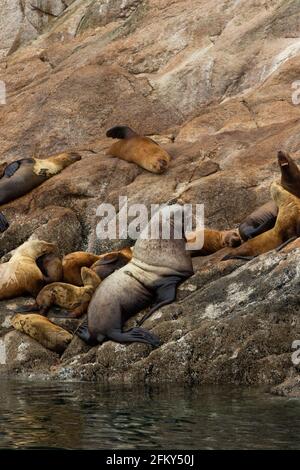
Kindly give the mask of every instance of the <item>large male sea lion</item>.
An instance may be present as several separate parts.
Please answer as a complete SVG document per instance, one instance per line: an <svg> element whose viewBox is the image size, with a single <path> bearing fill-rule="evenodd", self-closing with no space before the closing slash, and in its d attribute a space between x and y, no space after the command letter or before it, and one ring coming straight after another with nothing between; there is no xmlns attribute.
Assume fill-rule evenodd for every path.
<svg viewBox="0 0 300 470"><path fill-rule="evenodd" d="M48 179L62 171L64 168L81 159L81 156L75 152L64 152L45 159L31 158L26 158L15 161L7 165L0 180L0 206L20 197L24 195L41 184ZM0 230L4 231L5 225L5 221L1 223L1 218L0 221Z"/></svg>
<svg viewBox="0 0 300 470"><path fill-rule="evenodd" d="M71 333L56 325L42 315L34 314L23 315L21 314L16 314L12 319L12 326L17 330L26 334L48 349L56 352L62 354L74 336Z"/></svg>
<svg viewBox="0 0 300 470"><path fill-rule="evenodd" d="M278 208L275 202L273 200L266 203L255 210L240 224L239 231L241 238L245 241L258 235L274 227L278 213ZM279 165L281 172L281 184L284 189L298 197L300 197L300 171L296 163L295 163L287 152L279 151L277 156Z"/></svg>
<svg viewBox="0 0 300 470"><path fill-rule="evenodd" d="M101 281L95 272L88 268L82 267L81 272L83 287L80 287L61 282L54 282L43 287L37 296L36 301L34 304L21 307L16 310L16 312L29 312L38 311L42 315L46 315L51 306L54 305L66 309L65 315L72 318L78 318L86 312L92 296Z"/></svg>
<svg viewBox="0 0 300 470"><path fill-rule="evenodd" d="M88 309L88 317L79 328L76 334L85 341L89 343L101 343L108 339L121 343L132 342L138 342L147 343L153 346L159 346L159 339L151 333L139 327L126 331L122 331L123 326L128 319L153 303L149 314L162 306L172 302L175 298L177 285L193 274L193 270L191 256L185 248L186 242L183 229L179 239L175 239L174 228L175 213L171 221L170 239L162 239L161 223L159 239L149 239L139 238L134 246L132 260L125 266L112 274L103 281L95 292ZM171 208L166 208L160 211L161 215ZM176 211L183 208L172 206ZM151 225L151 220L147 227L147 231Z"/></svg>
<svg viewBox="0 0 300 470"><path fill-rule="evenodd" d="M106 136L115 139L121 139L112 145L107 152L107 154L122 159L126 161L135 163L141 167L151 172L160 174L164 172L168 167L171 159L169 154L158 144L150 138L138 134L130 128L126 126L116 126L107 131Z"/></svg>
<svg viewBox="0 0 300 470"><path fill-rule="evenodd" d="M101 256L86 252L74 252L67 255L63 258L63 276L64 282L78 286L82 286L81 267L90 267L100 278L102 280L116 270L127 264L131 260L132 256L131 248L127 247L120 250L102 254Z"/></svg>
<svg viewBox="0 0 300 470"><path fill-rule="evenodd" d="M271 185L271 195L273 200L279 209L275 225L273 228L247 241L224 257L223 260L233 259L237 259L241 257L251 258L279 247L288 241L300 235L300 199L283 188L280 184L273 182Z"/></svg>
<svg viewBox="0 0 300 470"><path fill-rule="evenodd" d="M43 286L45 281L44 275L36 264L36 259L43 255L54 252L55 248L56 248L54 244L38 240L31 240L24 243L18 248L14 252L9 261L0 265L0 300L12 298L28 293L36 297L38 293Z"/></svg>

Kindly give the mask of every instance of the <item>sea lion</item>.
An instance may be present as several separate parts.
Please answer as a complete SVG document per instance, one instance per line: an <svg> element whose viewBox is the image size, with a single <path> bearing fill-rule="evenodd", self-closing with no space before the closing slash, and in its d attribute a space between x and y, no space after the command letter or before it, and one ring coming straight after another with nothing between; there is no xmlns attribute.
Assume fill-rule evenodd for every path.
<svg viewBox="0 0 300 470"><path fill-rule="evenodd" d="M274 227L278 213L278 208L274 201L269 201L251 213L239 226L239 231L241 238L245 241L258 235ZM300 171L297 165L288 153L283 151L278 151L277 158L281 173L281 183L282 187L295 196L300 197Z"/></svg>
<svg viewBox="0 0 300 470"><path fill-rule="evenodd" d="M191 257L186 248L186 242L183 230L179 239L174 236L174 215L171 219L170 239L162 239L162 231L160 223L160 235L158 239L147 239L140 237L134 245L132 259L127 265L112 274L103 281L95 292L88 309L88 317L77 330L76 334L89 344L101 343L109 339L120 343L133 342L140 342L149 344L155 347L159 345L159 339L153 334L141 328L137 327L127 331L122 331L123 326L128 319L153 303L152 307L147 317L159 308L173 301L176 296L176 289L178 284L193 274L193 270ZM150 234L151 220L146 229ZM160 215L163 215L163 211L170 208L161 209ZM173 206L173 210L179 210L177 206Z"/></svg>
<svg viewBox="0 0 300 470"><path fill-rule="evenodd" d="M81 159L81 156L75 152L64 152L45 159L33 158L26 158L15 161L7 165L0 180L0 205L5 204L24 195L41 184L48 179L62 171L63 169Z"/></svg>
<svg viewBox="0 0 300 470"><path fill-rule="evenodd" d="M224 257L223 260L244 258L248 259L277 248L288 241L300 235L300 199L286 190L277 182L273 182L270 189L272 198L279 209L275 225L273 228L247 241Z"/></svg>
<svg viewBox="0 0 300 470"><path fill-rule="evenodd" d="M60 354L64 352L73 337L71 333L56 325L44 316L36 314L27 314L29 315L16 314L12 319L12 326L17 330L27 334L29 336L45 347Z"/></svg>
<svg viewBox="0 0 300 470"><path fill-rule="evenodd" d="M105 253L101 255L97 255L85 252L76 252L66 255L63 259L63 276L64 282L78 286L82 286L81 269L83 267L91 267L102 280L113 272L126 264L131 260L132 256L131 248L127 247L118 251L114 251L109 253Z"/></svg>
<svg viewBox="0 0 300 470"><path fill-rule="evenodd" d="M43 255L36 259L36 263L38 267L41 271L43 273L45 282L49 283L58 282L62 280L63 276L62 262L62 258L54 253Z"/></svg>
<svg viewBox="0 0 300 470"><path fill-rule="evenodd" d="M228 246L231 247L236 247L241 244L241 240L237 229L227 230L221 231L210 229L204 229L204 237L203 244L202 248L198 249L197 248L190 250L191 256L204 256L212 254ZM186 239L188 243L195 243L196 239L196 232L191 232L188 234L186 234Z"/></svg>
<svg viewBox="0 0 300 470"><path fill-rule="evenodd" d="M54 252L56 248L54 244L38 240L31 240L24 243L18 248L14 252L9 261L0 265L0 300L4 299L8 299L20 296L26 293L30 294L36 297L41 288L42 288L45 281L43 274L36 264L36 259L43 255Z"/></svg>
<svg viewBox="0 0 300 470"><path fill-rule="evenodd" d="M112 145L107 152L107 154L122 159L126 161L135 163L141 167L153 173L161 174L167 170L171 159L170 155L158 144L150 138L142 136L138 134L130 128L126 126L116 126L107 131L106 136L115 139L121 139Z"/></svg>
<svg viewBox="0 0 300 470"><path fill-rule="evenodd" d="M94 292L99 285L101 281L95 272L88 268L82 267L81 272L83 287L80 287L60 282L56 282L49 284L42 289L37 296L35 304L21 307L16 310L16 312L27 312L38 311L42 315L46 315L51 306L55 305L61 308L68 309L65 315L71 318L77 318L87 311L89 303Z"/></svg>

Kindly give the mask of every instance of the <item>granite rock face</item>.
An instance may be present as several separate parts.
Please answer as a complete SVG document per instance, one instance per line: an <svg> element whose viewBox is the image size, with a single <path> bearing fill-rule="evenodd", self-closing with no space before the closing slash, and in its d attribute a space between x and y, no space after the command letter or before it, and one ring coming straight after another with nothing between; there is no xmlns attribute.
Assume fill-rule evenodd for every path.
<svg viewBox="0 0 300 470"><path fill-rule="evenodd" d="M121 245L121 241L99 242L95 233L97 208L103 201L117 205L119 196L128 196L129 202L160 203L177 198L186 203L205 203L206 226L219 229L233 228L252 210L269 199L269 183L279 176L276 160L277 149L288 150L300 163L300 109L299 102L300 58L300 8L298 0L248 1L222 0L216 3L206 0L138 0L14 1L0 0L0 79L6 88L6 104L0 104L0 163L34 155L42 157L67 149L75 149L81 153L82 159L22 198L1 208L11 223L10 228L0 236L0 256L4 256L31 236L58 242L61 254L80 249L102 252ZM285 379L291 365L291 342L297 338L297 269L298 249L288 252L266 255L244 266L239 263L220 263L216 257L195 260L197 272L178 295L186 298L162 310L160 319L156 315L148 325L161 336L164 346L152 352L142 345L121 346L110 343L77 356L76 365L66 365L73 360L69 351L56 373L61 376L71 376L116 381L170 381L277 384ZM106 156L110 141L104 137L106 129L117 124L125 124L144 134L154 136L172 155L171 168L163 175L150 174L135 165ZM77 355L81 347L72 345Z"/></svg>

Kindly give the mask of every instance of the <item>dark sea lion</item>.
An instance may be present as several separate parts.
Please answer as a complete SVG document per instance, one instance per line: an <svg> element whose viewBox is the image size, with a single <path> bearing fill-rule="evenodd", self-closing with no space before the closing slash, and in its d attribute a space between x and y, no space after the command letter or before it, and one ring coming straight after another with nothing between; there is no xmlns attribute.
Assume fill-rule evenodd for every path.
<svg viewBox="0 0 300 470"><path fill-rule="evenodd" d="M36 314L30 314L26 315L18 314L12 318L12 326L17 330L26 334L48 349L56 352L59 354L63 353L73 338L72 334L59 326L53 323L44 316Z"/></svg>
<svg viewBox="0 0 300 470"><path fill-rule="evenodd" d="M6 165L1 178L0 179L0 206L5 204L26 194L41 184L48 179L62 171L63 169L81 159L81 156L75 152L65 152L50 157L46 159L30 158L26 158L18 160ZM0 218L0 231L6 230L8 223L3 215L2 223Z"/></svg>
<svg viewBox="0 0 300 470"><path fill-rule="evenodd" d="M126 161L135 163L141 167L153 173L162 174L168 167L171 159L169 154L158 144L150 138L139 135L129 127L125 126L116 126L107 131L106 136L115 139L121 139L112 145L107 152L107 154L122 159Z"/></svg>
<svg viewBox="0 0 300 470"><path fill-rule="evenodd" d="M251 259L258 255L283 246L288 242L294 239L300 235L300 199L283 188L280 184L273 182L271 185L271 195L273 200L279 209L275 225L273 228L247 241L224 257L223 260L236 259Z"/></svg>
<svg viewBox="0 0 300 470"><path fill-rule="evenodd" d="M274 227L278 213L278 208L274 201L269 201L251 213L239 226L239 232L242 239L246 241ZM300 171L296 163L295 163L287 152L279 151L277 156L279 165L281 172L281 186L295 196L300 197Z"/></svg>
<svg viewBox="0 0 300 470"><path fill-rule="evenodd" d="M88 309L88 317L79 328L76 334L89 344L101 343L109 339L120 343L133 342L141 342L155 346L159 346L159 339L151 333L139 327L126 331L121 330L128 319L152 304L152 308L147 316L162 306L170 303L176 298L176 289L178 284L193 274L192 260L190 254L186 249L186 242L183 230L178 240L174 235L174 215L171 219L170 240L162 239L160 222L160 237L156 239L144 239L140 237L134 246L132 259L128 264L105 279L99 286L92 299ZM151 220L147 227L147 231L151 225ZM178 206L172 209L178 210Z"/></svg>
<svg viewBox="0 0 300 470"><path fill-rule="evenodd" d="M132 253L131 248L127 247L120 250L102 254L103 255L96 255L92 253L84 252L74 252L67 255L63 258L63 276L64 282L78 286L82 286L81 267L91 267L102 280L116 270L128 263L132 257Z"/></svg>
<svg viewBox="0 0 300 470"><path fill-rule="evenodd" d="M64 312L65 316L72 318L77 318L86 313L89 303L93 294L101 281L95 272L88 268L82 267L81 272L83 287L80 287L61 282L54 282L45 286L39 293L34 304L20 307L15 312L31 312L38 311L42 315L46 315L52 305L68 310Z"/></svg>
<svg viewBox="0 0 300 470"><path fill-rule="evenodd" d="M16 249L9 261L0 265L0 300L13 298L28 293L35 297L44 285L45 281L43 274L36 264L36 259L43 255L54 252L56 248L54 244L38 240L31 240L26 242Z"/></svg>

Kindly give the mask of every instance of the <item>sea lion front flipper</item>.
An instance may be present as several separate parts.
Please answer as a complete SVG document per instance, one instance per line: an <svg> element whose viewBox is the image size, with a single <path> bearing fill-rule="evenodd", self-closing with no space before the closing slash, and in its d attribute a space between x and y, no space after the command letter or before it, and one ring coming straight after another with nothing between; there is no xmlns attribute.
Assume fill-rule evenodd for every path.
<svg viewBox="0 0 300 470"><path fill-rule="evenodd" d="M176 298L176 293L177 285L179 281L177 279L175 282L164 284L157 289L156 294L155 302L154 304L149 311L149 312L144 315L140 321L137 321L137 326L141 326L154 312L160 308L173 302Z"/></svg>
<svg viewBox="0 0 300 470"><path fill-rule="evenodd" d="M0 233L4 232L8 229L9 225L9 224L6 218L2 212L0 212Z"/></svg>
<svg viewBox="0 0 300 470"><path fill-rule="evenodd" d="M39 311L39 307L36 302L33 304L20 306L15 309L15 313L23 313L34 312Z"/></svg>
<svg viewBox="0 0 300 470"><path fill-rule="evenodd" d="M135 342L139 342L149 344L155 348L160 345L160 341L158 337L148 331L141 328L133 328L125 332L118 329L110 330L107 334L107 338L116 342L120 343Z"/></svg>
<svg viewBox="0 0 300 470"><path fill-rule="evenodd" d="M129 139L129 138L137 136L138 134L129 127L127 126L115 126L111 128L106 132L106 136L115 139Z"/></svg>
<svg viewBox="0 0 300 470"><path fill-rule="evenodd" d="M18 161L13 162L6 166L5 170L4 171L4 176L8 178L9 178L14 175L17 170L19 169L21 162L20 160Z"/></svg>
<svg viewBox="0 0 300 470"><path fill-rule="evenodd" d="M295 236L287 240L276 248L276 252L280 252L283 248L289 244L294 241L299 237Z"/></svg>
<svg viewBox="0 0 300 470"><path fill-rule="evenodd" d="M92 337L88 329L88 322L87 317L79 326L75 332L74 334L77 336L87 344L91 346L96 346L98 343L98 341L93 338Z"/></svg>
<svg viewBox="0 0 300 470"><path fill-rule="evenodd" d="M231 254L229 254L225 256L220 260L223 261L235 259L239 260L250 261L254 259L256 257L254 256L246 256Z"/></svg>

